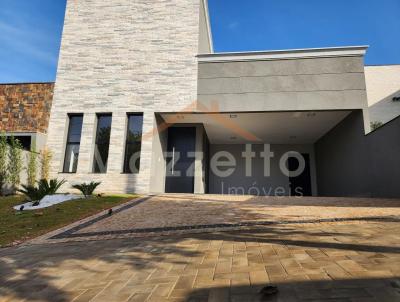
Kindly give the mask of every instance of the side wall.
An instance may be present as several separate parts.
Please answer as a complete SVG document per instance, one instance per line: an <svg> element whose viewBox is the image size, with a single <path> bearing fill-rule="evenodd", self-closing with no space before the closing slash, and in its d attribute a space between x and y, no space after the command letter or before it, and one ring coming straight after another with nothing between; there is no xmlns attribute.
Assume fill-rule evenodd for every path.
<svg viewBox="0 0 400 302"><path fill-rule="evenodd" d="M197 64L196 55L198 51L200 4L199 0L150 1L146 0L88 0L82 1L72 0L67 2L66 15L53 105L50 120L48 146L54 153L52 165L52 175L72 182L89 181L93 180L103 182L98 191L109 192L149 192L152 160L153 128L156 124L154 112L179 111L193 103L197 96ZM144 118L140 173L135 175L121 174L123 165L127 114L132 112L144 112ZM96 122L96 113L112 113L112 124L108 166L107 174L91 174ZM61 173L64 156L68 121L68 113L84 113L78 168L78 173L70 175Z"/></svg>
<svg viewBox="0 0 400 302"><path fill-rule="evenodd" d="M365 76L366 80L369 110L371 122L378 122L385 123L400 115L400 101L394 102L393 97L400 97L400 65L390 65L386 66L365 66Z"/></svg>
<svg viewBox="0 0 400 302"><path fill-rule="evenodd" d="M367 135L366 140L367 138L371 160L371 180L372 178L371 188L373 188L373 196L394 197L400 198L400 116L394 120L388 123Z"/></svg>
<svg viewBox="0 0 400 302"><path fill-rule="evenodd" d="M364 135L362 111L354 111L339 124L315 144L318 188L320 196L351 196L374 197L400 197L400 187L397 182L400 177L400 159L398 155L400 151L400 118L396 119L368 135Z"/></svg>

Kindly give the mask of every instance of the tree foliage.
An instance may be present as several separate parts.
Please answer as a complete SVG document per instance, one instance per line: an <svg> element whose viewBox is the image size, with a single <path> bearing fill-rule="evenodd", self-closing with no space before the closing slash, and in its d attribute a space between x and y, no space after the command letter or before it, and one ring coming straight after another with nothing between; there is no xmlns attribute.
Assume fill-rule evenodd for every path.
<svg viewBox="0 0 400 302"><path fill-rule="evenodd" d="M10 144L10 149L8 153L8 161L9 181L11 185L11 189L13 194L15 194L20 184L20 174L22 170L23 166L22 159L22 146L20 142L12 136L11 135Z"/></svg>
<svg viewBox="0 0 400 302"><path fill-rule="evenodd" d="M48 180L49 178L50 167L50 163L52 158L52 153L49 149L45 148L41 151L40 163L41 161L41 179L45 179Z"/></svg>
<svg viewBox="0 0 400 302"><path fill-rule="evenodd" d="M28 186L34 186L36 181L37 171L37 154L35 148L33 148L33 149L28 155L28 159L27 176L27 180Z"/></svg>
<svg viewBox="0 0 400 302"><path fill-rule="evenodd" d="M8 171L7 158L8 148L7 139L3 132L0 136L0 195L2 195L2 189L3 187L6 183L8 179Z"/></svg>

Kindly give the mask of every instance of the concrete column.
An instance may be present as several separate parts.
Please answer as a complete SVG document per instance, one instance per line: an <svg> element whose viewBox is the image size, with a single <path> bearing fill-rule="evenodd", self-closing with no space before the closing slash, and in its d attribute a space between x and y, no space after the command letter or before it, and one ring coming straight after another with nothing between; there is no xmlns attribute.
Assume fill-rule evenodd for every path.
<svg viewBox="0 0 400 302"><path fill-rule="evenodd" d="M204 130L205 132L203 125L197 125L196 128L196 152L195 165L194 188L194 193L197 194L204 194L206 185L205 182L205 169L204 165L205 163L203 159L204 155Z"/></svg>

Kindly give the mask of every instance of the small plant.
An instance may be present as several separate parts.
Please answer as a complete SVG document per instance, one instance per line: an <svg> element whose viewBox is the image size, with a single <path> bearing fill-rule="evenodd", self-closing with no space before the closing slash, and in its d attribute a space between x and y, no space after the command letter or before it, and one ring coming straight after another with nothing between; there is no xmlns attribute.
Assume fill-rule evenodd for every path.
<svg viewBox="0 0 400 302"><path fill-rule="evenodd" d="M379 121L375 121L370 123L371 127L372 132L373 131L381 127L382 125L383 127L383 123Z"/></svg>
<svg viewBox="0 0 400 302"><path fill-rule="evenodd" d="M41 180L37 182L37 186L26 185L22 185L22 189L20 189L17 191L25 195L30 201L36 202L32 205L39 205L40 200L46 196L47 195L52 195L56 194L58 190L58 189L67 181L63 180L60 181L56 179L52 179L49 181L45 179L41 179Z"/></svg>
<svg viewBox="0 0 400 302"><path fill-rule="evenodd" d="M89 183L85 183L77 184L73 185L72 187L80 191L85 197L86 198L92 195L93 195L94 190L102 183L98 182L93 182L93 181Z"/></svg>
<svg viewBox="0 0 400 302"><path fill-rule="evenodd" d="M36 181L37 171L37 154L35 149L34 149L28 154L28 158L27 177L27 182L29 186L34 186Z"/></svg>
<svg viewBox="0 0 400 302"><path fill-rule="evenodd" d="M5 184L6 184L8 177L7 157L8 150L7 139L3 132L0 136L0 195L2 195L2 189Z"/></svg>
<svg viewBox="0 0 400 302"><path fill-rule="evenodd" d="M47 179L41 179L38 183L38 189L46 193L45 195L52 195L56 194L59 189L62 185L66 183L66 180L63 179L63 180L52 179L48 181Z"/></svg>
<svg viewBox="0 0 400 302"><path fill-rule="evenodd" d="M48 149L46 148L41 151L41 156L40 160L41 164L41 179L45 179L48 180L49 178L50 164L52 157L52 152Z"/></svg>
<svg viewBox="0 0 400 302"><path fill-rule="evenodd" d="M34 204L34 205L38 205L40 201L45 195L43 195L43 192L40 192L38 187L33 186L29 185L21 185L22 189L18 189L18 193L19 192L25 195L28 199L28 200L36 202Z"/></svg>
<svg viewBox="0 0 400 302"><path fill-rule="evenodd" d="M8 157L9 161L8 163L9 179L11 186L12 193L15 194L17 189L20 184L20 174L22 170L22 146L19 141L12 136L11 135L10 144L10 150L8 154L9 155Z"/></svg>

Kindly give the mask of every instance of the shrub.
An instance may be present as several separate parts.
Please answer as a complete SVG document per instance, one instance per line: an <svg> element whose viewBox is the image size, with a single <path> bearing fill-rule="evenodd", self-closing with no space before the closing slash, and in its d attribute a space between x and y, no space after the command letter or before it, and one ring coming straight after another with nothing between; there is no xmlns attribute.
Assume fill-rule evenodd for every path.
<svg viewBox="0 0 400 302"><path fill-rule="evenodd" d="M41 151L41 156L40 160L41 164L41 179L45 179L48 180L49 178L49 176L50 164L52 156L52 152L46 148Z"/></svg>
<svg viewBox="0 0 400 302"><path fill-rule="evenodd" d="M38 205L40 200L47 195L55 195L58 190L58 189L67 181L63 180L60 181L56 179L52 179L49 181L45 179L43 179L38 182L37 181L37 186L26 185L22 185L22 189L17 190L25 195L30 201L37 201L36 205Z"/></svg>
<svg viewBox="0 0 400 302"><path fill-rule="evenodd" d="M77 184L73 185L72 187L79 190L85 197L86 198L89 196L93 195L94 190L102 183L98 182L93 182L93 181L89 183L85 183Z"/></svg>
<svg viewBox="0 0 400 302"><path fill-rule="evenodd" d="M64 180L51 179L49 182L47 179L41 179L38 183L38 188L47 193L44 195L52 195L56 194L59 189L62 185L66 183L66 180L62 179Z"/></svg>
<svg viewBox="0 0 400 302"><path fill-rule="evenodd" d="M383 127L383 123L379 121L375 121L370 123L371 127L372 132L373 131L381 127L382 125Z"/></svg>
<svg viewBox="0 0 400 302"><path fill-rule="evenodd" d="M5 184L6 184L8 177L7 157L8 148L6 135L5 137L4 133L3 132L0 136L0 195L2 195L2 189Z"/></svg>
<svg viewBox="0 0 400 302"><path fill-rule="evenodd" d="M27 177L27 182L29 186L34 186L36 181L37 169L37 154L35 151L35 149L34 149L28 154L28 158Z"/></svg>
<svg viewBox="0 0 400 302"><path fill-rule="evenodd" d="M10 150L8 154L9 162L8 167L9 175L9 179L11 186L12 193L15 194L16 191L20 183L20 174L22 170L22 146L19 141L12 136L11 135L10 144Z"/></svg>
<svg viewBox="0 0 400 302"><path fill-rule="evenodd" d="M34 186L28 185L21 185L22 189L18 189L18 193L19 192L23 194L31 201L35 201L39 202L45 195L43 195L43 192L40 192L39 188Z"/></svg>

